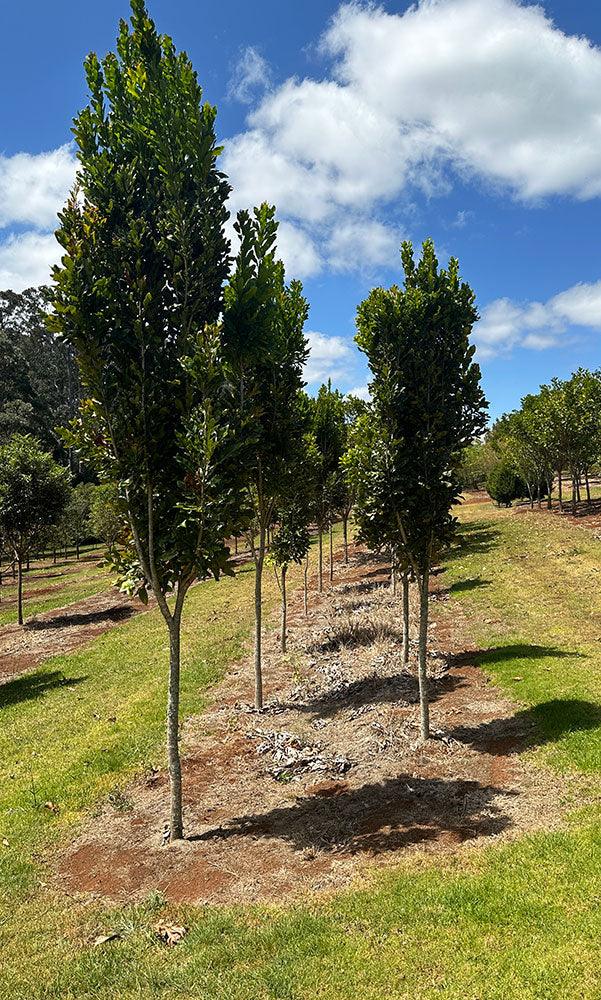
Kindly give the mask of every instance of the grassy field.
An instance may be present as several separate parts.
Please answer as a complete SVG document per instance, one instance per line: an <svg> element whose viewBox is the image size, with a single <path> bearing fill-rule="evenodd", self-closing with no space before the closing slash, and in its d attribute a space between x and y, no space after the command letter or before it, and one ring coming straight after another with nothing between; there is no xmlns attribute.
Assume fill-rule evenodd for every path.
<svg viewBox="0 0 601 1000"><path fill-rule="evenodd" d="M51 558L32 563L30 571L24 573L24 614L26 619L42 612L48 611L102 592L110 587L113 577L105 566L100 565L101 557L99 547L95 546L92 550L98 554L98 559L91 560L87 557L91 553L88 548L82 547L81 560L58 558L55 564ZM17 587L10 574L4 570L0 592L0 626L17 621L16 595Z"/></svg>
<svg viewBox="0 0 601 1000"><path fill-rule="evenodd" d="M0 849L3 902L0 912L0 998L219 1000L431 1000L558 1000L600 997L601 965L598 942L601 931L601 829L596 808L579 811L564 831L528 837L507 846L467 852L439 861L415 857L343 894L290 906L237 910L164 908L159 897L123 910L58 898L42 886L35 856L42 846L58 843L84 810L136 771L160 759L163 719L165 638L152 612L108 632L84 651L53 662L2 690L0 817L8 845ZM601 546L590 534L553 517L499 511L489 504L463 508L463 543L449 555L446 580L452 591L447 613L459 602L484 668L538 723L535 755L543 766L596 774L601 768L601 604L597 583ZM243 649L249 632L252 576L244 570L236 580L201 586L193 592L185 631L184 712L200 711L207 686ZM152 924L163 917L185 922L191 929L183 944L169 951L152 936ZM97 949L89 944L95 934L119 930L123 937ZM47 799L61 805L58 816L42 806ZM275 587L271 583L267 603L276 602Z"/></svg>

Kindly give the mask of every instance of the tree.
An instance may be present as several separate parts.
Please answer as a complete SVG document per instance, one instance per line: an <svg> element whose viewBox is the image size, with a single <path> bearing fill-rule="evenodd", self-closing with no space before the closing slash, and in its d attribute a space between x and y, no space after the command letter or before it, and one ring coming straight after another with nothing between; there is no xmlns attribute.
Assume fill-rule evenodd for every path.
<svg viewBox="0 0 601 1000"><path fill-rule="evenodd" d="M36 441L29 435L15 435L9 443L0 448L0 532L5 544L14 555L18 571L17 599L18 609L18 624L23 625L23 564L45 529L57 522L67 502L70 488L68 472L56 464L50 455L44 452Z"/></svg>
<svg viewBox="0 0 601 1000"><path fill-rule="evenodd" d="M387 506L394 511L395 548L404 551L413 570L420 595L419 668L421 739L429 737L429 713L426 663L429 576L433 560L452 539L457 523L451 512L460 495L459 466L464 449L484 430L486 404L480 386L480 369L473 359L475 349L468 340L477 316L472 288L460 281L458 260L451 258L448 269L439 269L432 240L425 240L420 261L416 264L410 242L402 243L402 259L405 275L403 288L374 289L358 309L356 342L366 355L372 375L370 387L383 450L381 466Z"/></svg>
<svg viewBox="0 0 601 1000"><path fill-rule="evenodd" d="M527 495L528 487L525 481L517 473L512 461L501 459L489 475L486 485L487 492L498 505L509 507L514 500L523 498Z"/></svg>
<svg viewBox="0 0 601 1000"><path fill-rule="evenodd" d="M330 541L330 583L333 577L332 529L336 511L343 503L343 477L341 461L345 448L346 429L344 396L337 390L332 390L330 380L327 385L321 385L312 408L312 431L321 456L321 462L316 489L316 501L315 508L318 533L318 579L319 591L323 591L323 533L329 529Z"/></svg>
<svg viewBox="0 0 601 1000"><path fill-rule="evenodd" d="M114 549L120 541L124 546L127 542L129 530L127 519L127 504L120 498L118 486L113 483L106 483L95 487L90 508L90 528L93 535L104 543L110 551Z"/></svg>
<svg viewBox="0 0 601 1000"><path fill-rule="evenodd" d="M89 483L80 483L72 491L64 511L64 516L66 535L69 540L75 542L76 552L76 557L79 561L81 541L91 532L90 517L92 504L96 487Z"/></svg>
<svg viewBox="0 0 601 1000"><path fill-rule="evenodd" d="M308 508L302 496L290 499L279 511L278 521L271 545L270 556L279 572L279 580L281 599L281 651L286 653L287 639L287 571L291 563L301 564L310 549L310 538Z"/></svg>
<svg viewBox="0 0 601 1000"><path fill-rule="evenodd" d="M232 381L236 389L248 448L245 458L248 485L246 497L248 540L255 564L255 706L259 711L263 706L262 659L262 580L268 532L273 522L280 498L286 498L288 466L304 430L304 419L301 395L303 367L308 354L304 328L308 309L300 281L285 282L284 265L276 257L277 224L273 207L263 204L252 213L240 211L235 226L240 242L235 268L225 292L223 325L225 350Z"/></svg>
<svg viewBox="0 0 601 1000"><path fill-rule="evenodd" d="M228 243L224 230L229 186L218 168L214 107L202 103L202 91L186 53L177 53L169 36L159 36L142 0L132 0L131 28L121 21L116 51L100 61L93 52L84 63L91 100L75 120L74 133L79 152L78 186L61 215L58 237L64 249L62 264L54 270L52 327L76 352L85 395L73 440L83 447L104 481L116 482L126 503L133 546L119 555L122 586L144 598L151 588L169 633L169 677L167 707L167 746L170 780L171 841L183 836L181 764L179 750L180 643L182 613L187 591L197 578L231 571L223 539L229 537L234 511L238 505L236 448L230 430L235 419L220 363L220 334L216 322L222 309L222 288L228 272Z"/></svg>

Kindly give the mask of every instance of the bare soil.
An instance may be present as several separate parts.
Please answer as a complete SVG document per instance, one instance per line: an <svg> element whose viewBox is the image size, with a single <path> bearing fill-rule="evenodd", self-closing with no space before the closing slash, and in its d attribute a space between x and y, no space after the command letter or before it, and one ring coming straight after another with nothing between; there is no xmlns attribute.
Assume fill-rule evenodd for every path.
<svg viewBox="0 0 601 1000"><path fill-rule="evenodd" d="M228 903L275 899L341 886L375 865L393 864L414 851L456 851L464 845L513 837L533 828L556 826L561 814L556 779L529 764L521 755L536 737L528 712L517 710L471 661L474 653L466 649L456 605L452 633L443 606L445 590L434 593L429 658L433 738L424 746L419 741L415 648L409 670L402 667L398 599L390 592L388 568L375 557L353 547L348 568L337 562L335 587L321 595L311 592L309 617L304 617L301 591L291 597L288 654L280 654L277 629L266 635L264 672L269 702L262 714L252 710L251 660L233 665L224 681L214 689L212 705L206 713L185 723L183 738L186 841L162 847L168 810L168 775L163 771L148 773L118 794L91 819L54 867L57 887L71 892L129 901L159 889L170 901Z"/></svg>
<svg viewBox="0 0 601 1000"><path fill-rule="evenodd" d="M107 591L57 609L41 613L27 620L22 627L15 623L0 627L0 685L36 666L53 656L66 653L82 646L97 636L145 609L141 601L129 598L113 588Z"/></svg>

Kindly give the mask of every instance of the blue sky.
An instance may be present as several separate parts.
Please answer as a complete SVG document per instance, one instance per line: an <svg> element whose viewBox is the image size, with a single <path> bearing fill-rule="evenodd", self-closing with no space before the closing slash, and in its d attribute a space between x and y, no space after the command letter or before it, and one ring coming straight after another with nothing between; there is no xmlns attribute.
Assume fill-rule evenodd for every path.
<svg viewBox="0 0 601 1000"><path fill-rule="evenodd" d="M355 307L371 286L399 280L399 240L434 237L442 260L452 253L459 257L463 275L475 288L482 319L474 334L493 416L518 404L521 396L555 375L566 376L577 366L598 367L601 330L601 4L592 0L550 0L537 8L514 0L425 0L420 4L342 5L325 0L204 3L197 0L151 0L150 9L159 26L190 54L208 99L218 105L218 130L225 144L224 165L234 185L233 209L267 198L276 202L282 221L282 250L290 276L302 276L311 306L309 325L314 356L307 374L313 384L329 375L345 391L365 387L368 375L353 342ZM0 106L0 286L20 287L43 280L56 253L51 236L54 215L73 176L70 121L86 99L81 61L91 48L101 54L113 46L118 18L129 13L126 0L62 0L52 5L33 1L2 5L0 83L5 97Z"/></svg>

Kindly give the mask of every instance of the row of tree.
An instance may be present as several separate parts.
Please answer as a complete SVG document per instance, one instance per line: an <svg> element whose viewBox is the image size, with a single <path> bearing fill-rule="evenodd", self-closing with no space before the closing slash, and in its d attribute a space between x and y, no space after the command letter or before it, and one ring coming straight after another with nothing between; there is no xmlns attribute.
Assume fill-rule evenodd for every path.
<svg viewBox="0 0 601 1000"><path fill-rule="evenodd" d="M202 102L202 92L187 56L157 32L142 0L132 0L131 27L122 21L116 50L101 61L92 53L85 62L90 101L74 122L79 161L77 184L60 217L61 264L54 269L49 328L77 359L83 399L78 416L62 439L92 466L101 482L116 484L130 532L111 554L124 589L156 600L170 637L167 736L171 797L170 839L182 837L182 787L179 742L180 641L183 606L194 580L234 572L226 539L245 535L255 564L255 703L263 706L261 639L262 579L268 545L280 569L285 643L286 569L306 557L311 522L319 532L319 586L323 588L323 539L329 531L331 563L333 520L341 515L345 530L353 503L361 537L376 547L390 549L406 595L410 574L417 582L421 600L419 668L422 736L429 736L426 655L429 578L433 561L452 538L456 523L451 511L459 496L458 469L462 451L483 428L485 405L468 337L476 315L472 290L460 281L457 260L440 270L430 241L416 264L409 244L403 244L404 286L374 290L359 309L357 342L366 355L372 374L370 409L325 387L312 402L303 391L303 370L308 351L304 330L308 307L299 281L288 282L276 251L275 209L267 205L239 213L235 225L238 248L233 264L225 228L230 188L218 165L214 108Z"/></svg>
<svg viewBox="0 0 601 1000"><path fill-rule="evenodd" d="M579 368L568 380L555 379L548 385L541 386L539 393L524 396L520 408L499 418L486 436L467 451L462 470L463 483L467 488L485 485L493 499L504 505L518 498L528 498L532 506L536 503L540 506L543 498L551 508L553 489L557 488L559 507L563 510L565 479L570 485L570 502L573 510L584 495L591 502L590 475L601 463L601 372Z"/></svg>

